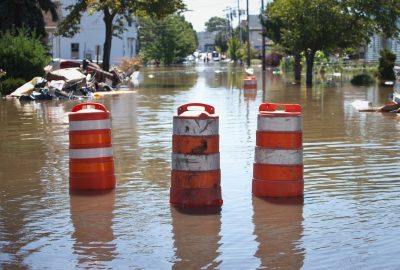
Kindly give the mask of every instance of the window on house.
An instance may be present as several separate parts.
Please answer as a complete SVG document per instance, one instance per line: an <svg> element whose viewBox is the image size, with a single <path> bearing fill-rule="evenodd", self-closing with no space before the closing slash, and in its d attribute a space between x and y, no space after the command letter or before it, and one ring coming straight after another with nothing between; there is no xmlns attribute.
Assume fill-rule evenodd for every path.
<svg viewBox="0 0 400 270"><path fill-rule="evenodd" d="M78 59L79 57L79 43L71 43L71 58L74 59Z"/></svg>

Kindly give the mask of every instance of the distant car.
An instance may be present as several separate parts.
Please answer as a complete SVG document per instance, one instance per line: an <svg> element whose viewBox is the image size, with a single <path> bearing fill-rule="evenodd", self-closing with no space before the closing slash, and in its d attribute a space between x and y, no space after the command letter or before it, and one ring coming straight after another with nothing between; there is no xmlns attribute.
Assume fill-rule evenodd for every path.
<svg viewBox="0 0 400 270"><path fill-rule="evenodd" d="M194 61L195 59L196 58L192 55L188 55L190 56L187 56L186 60L187 58L187 61L191 62L189 61Z"/></svg>
<svg viewBox="0 0 400 270"><path fill-rule="evenodd" d="M216 51L213 51L212 54L212 60L215 61L219 61L220 60L219 55L220 54Z"/></svg>

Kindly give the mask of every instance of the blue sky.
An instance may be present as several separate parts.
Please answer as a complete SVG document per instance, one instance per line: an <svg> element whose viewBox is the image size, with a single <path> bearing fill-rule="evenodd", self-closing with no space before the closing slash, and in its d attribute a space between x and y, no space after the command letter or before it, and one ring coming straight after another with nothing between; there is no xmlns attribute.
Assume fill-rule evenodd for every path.
<svg viewBox="0 0 400 270"><path fill-rule="evenodd" d="M240 9L246 10L246 0L184 0L185 5L186 4L189 11L184 13L186 20L192 23L193 26L196 31L204 31L204 23L211 17L216 16L225 18L227 13L226 9L230 7L237 10L238 6L238 1ZM249 0L249 14L259 14L261 5L261 0ZM238 22L236 17L234 20L234 26L237 26ZM269 0L264 0L265 5ZM245 19L244 15L240 19Z"/></svg>

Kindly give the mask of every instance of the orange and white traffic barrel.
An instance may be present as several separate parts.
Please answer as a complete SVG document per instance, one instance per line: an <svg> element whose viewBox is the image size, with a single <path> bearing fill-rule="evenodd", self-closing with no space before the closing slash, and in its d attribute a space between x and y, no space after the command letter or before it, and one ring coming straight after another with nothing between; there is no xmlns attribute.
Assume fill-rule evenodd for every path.
<svg viewBox="0 0 400 270"><path fill-rule="evenodd" d="M257 81L256 76L246 76L244 80L243 81L243 87L245 90L248 89L255 89L256 91L257 87Z"/></svg>
<svg viewBox="0 0 400 270"><path fill-rule="evenodd" d="M221 179L220 165L219 142L219 117L215 113L214 107L203 103L189 103L179 107L177 114L173 118L172 155L172 162L170 200L171 205L182 208L193 208L213 206L221 206L223 202L221 196L220 177Z"/></svg>
<svg viewBox="0 0 400 270"><path fill-rule="evenodd" d="M301 106L296 104L277 104L265 103L260 105L258 117L256 137L255 158L253 166L253 173L252 192L255 196L262 197L291 197L302 196L304 188L303 171L302 125L302 121Z"/></svg>
<svg viewBox="0 0 400 270"><path fill-rule="evenodd" d="M69 154L70 160L69 164L70 180L70 190L99 190L114 189L116 182L114 171L114 165L112 149L111 134L111 129L110 114L102 104L96 103L83 103L73 107L69 117Z"/></svg>

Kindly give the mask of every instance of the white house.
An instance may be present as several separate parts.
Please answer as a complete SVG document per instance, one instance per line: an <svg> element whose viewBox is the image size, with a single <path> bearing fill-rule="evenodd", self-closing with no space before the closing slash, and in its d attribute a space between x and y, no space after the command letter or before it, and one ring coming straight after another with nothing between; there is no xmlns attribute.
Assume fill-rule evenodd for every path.
<svg viewBox="0 0 400 270"><path fill-rule="evenodd" d="M82 15L80 27L81 31L72 38L67 38L53 35L56 29L57 28L50 24L46 28L49 35L49 44L51 48L53 58L74 59L83 59L87 58L92 59L95 63L97 60L101 63L103 54L103 46L105 38L105 27L102 15L102 13L96 13L92 15L86 13ZM132 26L127 26L128 30L121 35L121 38L113 37L111 50L110 63L117 63L119 59L126 57L131 58L136 56L138 45L137 23L133 23ZM61 0L53 2L59 3L60 7L59 11L61 14L60 18L65 18L68 11L65 8L69 5L74 4L75 0Z"/></svg>
<svg viewBox="0 0 400 270"><path fill-rule="evenodd" d="M365 61L368 62L378 62L379 60L380 55L380 51L385 47L393 51L394 54L396 54L396 64L400 64L400 41L397 39L382 39L381 35L375 34L374 34L369 44L366 46L365 51Z"/></svg>
<svg viewBox="0 0 400 270"><path fill-rule="evenodd" d="M260 20L259 15L249 15L249 35L250 43L253 48L257 50L261 50L262 48L262 26ZM265 41L266 46L268 46L272 45L272 41L267 37L266 36ZM241 24L244 30L245 29L246 29L247 20L242 20Z"/></svg>
<svg viewBox="0 0 400 270"><path fill-rule="evenodd" d="M256 49L261 50L262 46L262 26L260 22L259 15L249 15L249 23L250 41L251 45Z"/></svg>

